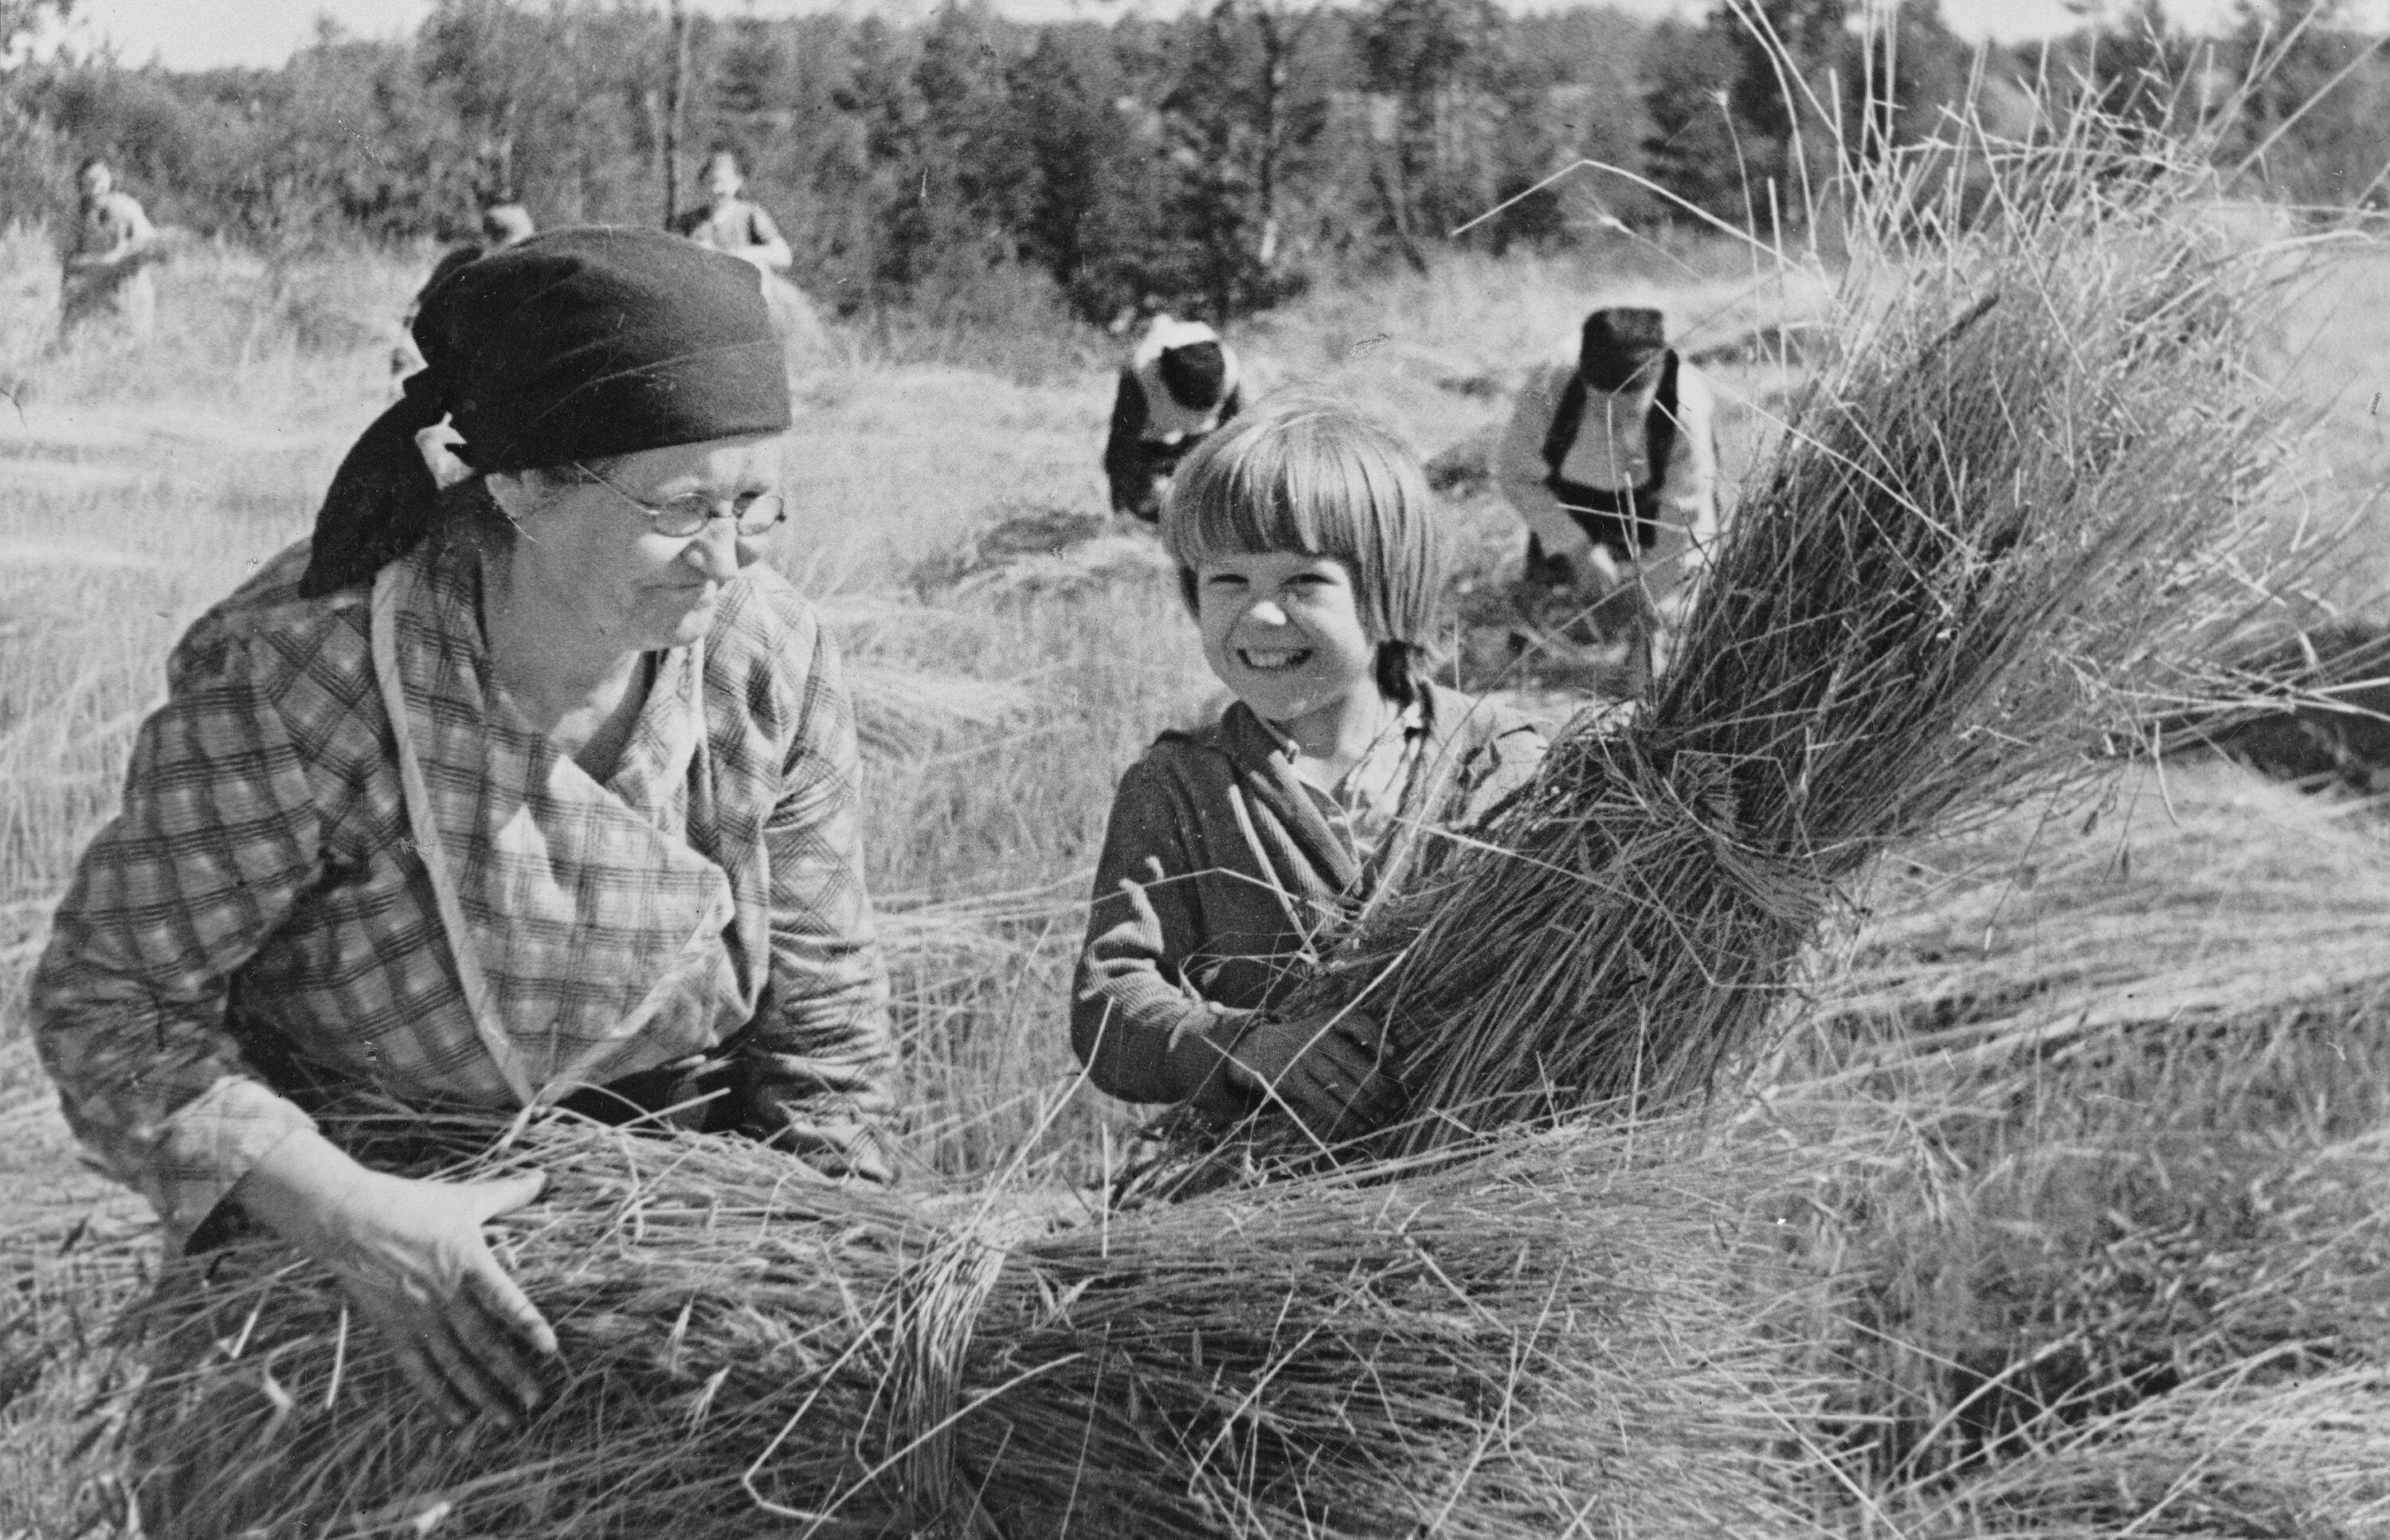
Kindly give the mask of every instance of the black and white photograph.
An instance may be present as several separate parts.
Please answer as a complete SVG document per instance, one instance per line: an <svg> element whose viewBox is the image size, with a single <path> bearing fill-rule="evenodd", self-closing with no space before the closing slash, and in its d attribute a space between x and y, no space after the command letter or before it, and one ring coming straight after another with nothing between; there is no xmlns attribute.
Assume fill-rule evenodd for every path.
<svg viewBox="0 0 2390 1540"><path fill-rule="evenodd" d="M0 0L0 1540L2390 1540L2390 0Z"/></svg>

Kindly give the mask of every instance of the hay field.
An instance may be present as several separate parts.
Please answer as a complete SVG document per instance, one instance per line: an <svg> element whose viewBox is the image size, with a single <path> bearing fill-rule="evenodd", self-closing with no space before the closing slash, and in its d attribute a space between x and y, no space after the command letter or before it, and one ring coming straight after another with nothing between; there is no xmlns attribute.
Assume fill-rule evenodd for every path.
<svg viewBox="0 0 2390 1540"><path fill-rule="evenodd" d="M1155 730L1213 710L1213 687L1149 540L1094 532L1112 342L1092 336L910 343L893 358L854 340L804 382L788 479L797 514L775 558L825 606L854 673L872 769L868 850L890 942L924 1161L947 1174L988 1169L1055 1115L1045 1158L1064 1177L1091 1170L1133 1123L1074 1087L1061 996L1112 780ZM0 502L0 1536L67 1534L120 1522L100 1469L79 1457L81 1383L66 1349L100 1323L146 1263L138 1208L80 1169L26 1041L21 987L81 841L109 807L132 730L159 692L162 656L187 621L306 526L341 450L386 397L386 326L428 262L357 257L272 272L239 253L199 251L161 273L161 339L147 355L102 345L49 359L38 351L53 283L39 241L19 231L0 250L0 440L12 492ZM1785 1051L1784 1127L1825 1146L1901 1107L1916 1163L1892 1189L1914 1210L1820 1237L1882 1282L1881 1342L1854 1382L1853 1427L1887 1418L1894 1435L1853 1434L1842 1461L1871 1496L1820 1526L1848 1533L2025 1533L1998 1515L2032 1511L2033 1494L1950 1485L1973 1451L2037 1415L1996 1394L2001 1353L2060 1358L2088 1340L2070 1311L2146 1326L2147 1271L2075 1277L2074 1258L2116 1245L2091 1200L2129 1219L2120 1233L2195 1254L2215 1204L2135 1207L2151 1184L2140 1165L2087 1183L2066 1174L2063 1151L2129 1148L2145 1127L2123 1111L2094 1127L2042 1118L2080 1090L1986 1054L1975 1078L1886 1073L1825 1029ZM1239 333L1259 385L1301 379L1355 395L1433 454L1497 425L1517 376L1598 299L1660 301L1697 348L1814 314L1820 289L1717 250L1681 260L1628 254L1606 268L1466 262L1363 291L1327 291ZM2343 993L2242 1054L2165 1050L2206 1069L2096 1093L2288 1162L2358 1136L2378 1114L2325 1063L2342 1026L2373 1021L2373 999ZM2390 258L2361 250L2310 270L2281 367L2321 416L2316 456L2345 489L2383 461L2377 391L2390 391ZM1724 366L1728 470L1747 462L1798 372L1768 360ZM1464 579L1490 574L1517 542L1510 519L1479 491L1453 505ZM2390 584L2390 540L2358 541L2330 586L2353 604ZM2056 1443L2043 1458L2045 1488L2080 1494L2102 1478L2085 1444ZM2266 819L2303 816L2295 805L2219 776L2200 804L2257 798ZM2220 1192L2276 1170L2218 1161L2200 1168ZM2172 1391L2242 1362L2220 1350ZM1968 870L2006 872L2012 852L1972 853ZM2353 500L2319 492L2319 519Z"/></svg>

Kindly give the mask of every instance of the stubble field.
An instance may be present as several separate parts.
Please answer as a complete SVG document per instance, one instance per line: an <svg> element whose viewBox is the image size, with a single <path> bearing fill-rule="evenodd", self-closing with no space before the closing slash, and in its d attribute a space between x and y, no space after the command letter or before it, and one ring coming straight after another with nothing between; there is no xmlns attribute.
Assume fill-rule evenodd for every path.
<svg viewBox="0 0 2390 1540"><path fill-rule="evenodd" d="M1845 1462L1870 1474L1844 1533L2390 1534L2390 1484L2367 1475L2390 1419L2349 1384L2390 1373L2390 1332L2362 1278L2390 1245L2368 1182L2384 1123L2383 1008L2390 962L2371 963L2367 927L2390 918L2375 814L2360 803L2323 804L2209 765L2121 791L2103 852L2147 847L2139 873L2082 854L2076 887L2010 880L2029 843L1924 853L1885 878L1885 912L1946 901L1955 889L2039 893L1991 901L1970 937L2020 973L2080 930L2080 909L2121 902L2128 917L2107 943L2143 973L2218 981L2190 1004L2119 1014L2018 1069L2015 1033L2047 1034L2055 985L2011 1001L2010 1035L1972 1037L1956 1055L1882 1055L1882 1029L1916 1027L1915 971L1873 1003L1781 1047L1772 1095L1789 1126L1903 1127L1866 1173L1872 1218L1826 1226L1823 1248L1864 1279L1873 1337L1854 1355L1898 1424ZM1089 1176L1136 1125L1080 1086L1063 1026L1086 885L1113 780L1160 728L1217 709L1175 585L1148 535L1104 526L1096 461L1119 343L1093 333L1010 339L917 333L896 357L842 338L838 356L805 372L788 469L793 520L774 557L822 605L846 655L867 738L868 854L898 989L900 1023L923 1167L949 1175L989 1170L1048 1123L1036 1156L1060 1179ZM97 341L60 359L40 354L49 298L45 255L20 231L0 247L0 1537L101 1532L120 1522L101 1459L81 1451L91 1379L77 1352L148 1264L138 1207L81 1167L32 1056L22 984L89 833L108 814L132 733L159 691L173 638L200 610L304 530L339 455L388 392L387 328L426 263L410 257L354 256L276 272L236 252L199 251L163 272L161 339L146 354ZM1426 456L1484 434L1526 365L1563 340L1583 309L1604 299L1658 299L1693 349L1773 335L1823 313L1823 281L1731 254L1615 251L1601 263L1455 263L1428 276L1317 295L1237 332L1259 385L1298 381L1351 395L1403 430ZM2389 462L2390 260L2362 249L2307 265L2274 373L2312 405L2312 519L2346 520ZM2136 1429L2088 1444L2078 1431L2177 1391L2220 1385L2248 1403L2251 1428L2359 1427L2334 1446L2337 1473L2249 1495L2314 1448L2253 1456L2236 1519L2198 1469L2165 1466ZM2020 1532L2006 1521L2049 1491L2105 1490L2110 1472L2084 1451L2123 1443L2156 1475L2145 1516ZM1730 471L1763 447L1799 360L1765 350L1720 364ZM2390 540L2362 524L2312 585L2322 601L2370 613L2390 570ZM1492 582L1516 527L1480 490L1449 507L1463 584ZM2254 923L2328 879L2337 899L2347 954L2319 984L2301 924ZM2000 1427L2049 1435L2006 1486L1952 1481ZM1979 1022L1982 982L1951 985L1926 1019ZM1848 960L1943 955L1913 942L1859 942ZM2229 1397L2181 1407L2177 1418L2231 1417ZM2307 1258L2306 1273L2267 1272L2268 1255Z"/></svg>

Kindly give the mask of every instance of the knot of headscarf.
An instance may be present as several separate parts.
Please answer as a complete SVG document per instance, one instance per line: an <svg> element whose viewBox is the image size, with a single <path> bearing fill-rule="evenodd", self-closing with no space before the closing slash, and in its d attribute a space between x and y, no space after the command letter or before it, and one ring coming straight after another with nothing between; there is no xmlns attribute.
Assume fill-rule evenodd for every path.
<svg viewBox="0 0 2390 1540"><path fill-rule="evenodd" d="M418 434L446 420L460 438L453 453L476 470L507 472L787 429L791 418L783 352L773 333L757 271L746 262L659 232L587 226L543 235L456 268L424 296L412 330L427 364L344 456L319 512L302 595L318 597L364 581L423 540L434 523L440 489L417 443Z"/></svg>

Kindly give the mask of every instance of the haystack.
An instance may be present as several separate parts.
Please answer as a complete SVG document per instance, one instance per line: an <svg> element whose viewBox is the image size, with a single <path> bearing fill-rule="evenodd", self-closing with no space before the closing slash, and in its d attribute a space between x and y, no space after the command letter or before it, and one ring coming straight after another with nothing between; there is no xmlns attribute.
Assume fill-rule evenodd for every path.
<svg viewBox="0 0 2390 1540"><path fill-rule="evenodd" d="M144 1396L142 1457L200 1473L192 1533L459 1533L1258 1535L1783 1534L1802 1531L1783 1464L1808 1427L1796 1295L1747 1220L1772 1203L1784 1162L1754 1167L1671 1123L1607 1125L1574 1115L1699 1086L1773 1014L1836 891L1891 842L2066 780L2104 729L2127 728L2237 614L2236 520L2263 493L2268 426L2235 368L2246 276L2175 215L2208 185L2195 162L2086 136L2007 158L1995 217L1963 230L1883 165L1871 170L1874 254L1852 274L1845 354L1809 390L1758 476L1664 687L1625 733L1574 732L1491 841L1369 915L1317 995L1383 1013L1412 1076L1414 1122L1370 1160L1047 1228L1005 1187L947 1199L846 1192L764 1150L542 1125L476 1169L546 1168L552 1194L508 1228L505 1260L560 1326L569 1374L558 1404L521 1437L439 1438L318 1275L255 1244L203 1260L150 1317L171 1365Z"/></svg>

